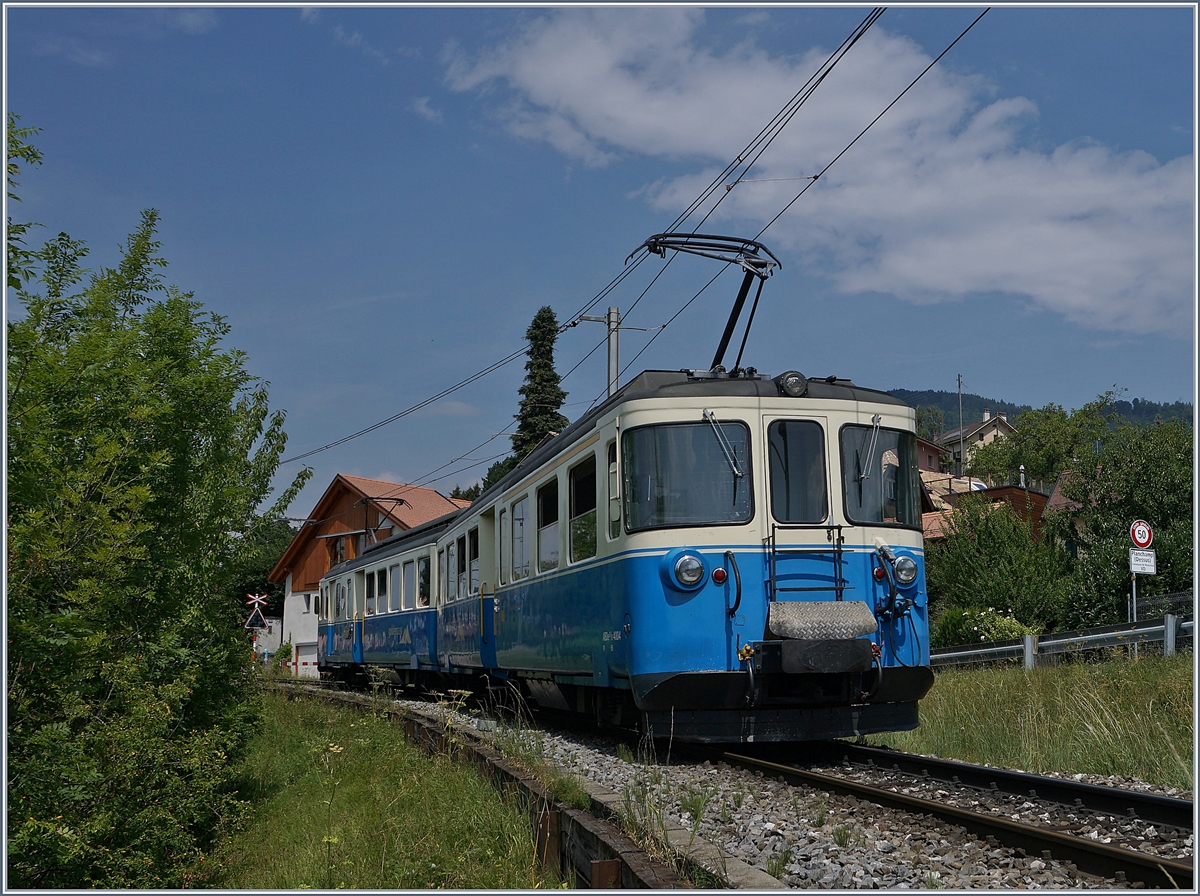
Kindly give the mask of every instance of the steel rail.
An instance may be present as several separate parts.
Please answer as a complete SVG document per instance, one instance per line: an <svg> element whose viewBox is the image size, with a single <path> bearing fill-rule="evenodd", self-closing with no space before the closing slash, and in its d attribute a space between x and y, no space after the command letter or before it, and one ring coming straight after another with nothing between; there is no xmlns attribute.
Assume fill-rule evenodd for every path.
<svg viewBox="0 0 1200 896"><path fill-rule="evenodd" d="M1012 848L1024 850L1026 855L1041 855L1071 863L1084 872L1156 887L1192 889L1193 883L1193 866L1189 863L1138 852L1016 822L1004 817L996 817L791 766L708 747L688 750L715 760L778 776L791 783L801 783L823 790L851 796L880 805L938 818L959 825L976 834L994 838Z"/></svg>
<svg viewBox="0 0 1200 896"><path fill-rule="evenodd" d="M958 761L927 757L885 749L838 742L830 748L852 763L879 769L894 769L905 773L963 786L1024 796L1115 816L1127 816L1158 824L1188 830L1194 829L1194 801L1152 793L1146 793L1005 769L974 765Z"/></svg>

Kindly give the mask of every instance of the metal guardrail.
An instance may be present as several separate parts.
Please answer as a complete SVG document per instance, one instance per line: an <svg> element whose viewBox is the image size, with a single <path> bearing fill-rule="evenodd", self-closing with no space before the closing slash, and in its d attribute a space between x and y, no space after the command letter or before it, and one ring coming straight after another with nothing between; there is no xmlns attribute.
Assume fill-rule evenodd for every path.
<svg viewBox="0 0 1200 896"><path fill-rule="evenodd" d="M1023 658L1025 669L1034 669L1038 657L1093 649L1145 644L1162 644L1164 655L1174 655L1178 639L1194 637L1194 622L1191 616L1182 617L1168 614L1162 620L1142 622L1053 634L1042 638L1032 635L970 649L948 648L931 651L931 665L936 667L990 662Z"/></svg>

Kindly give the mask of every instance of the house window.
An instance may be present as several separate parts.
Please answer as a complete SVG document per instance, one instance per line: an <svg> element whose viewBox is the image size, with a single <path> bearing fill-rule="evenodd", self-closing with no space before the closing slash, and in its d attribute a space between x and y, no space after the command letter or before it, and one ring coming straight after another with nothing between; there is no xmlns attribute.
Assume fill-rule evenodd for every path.
<svg viewBox="0 0 1200 896"><path fill-rule="evenodd" d="M596 517L596 462L594 454L569 472L570 500L570 560L573 562L594 557L596 553L597 522Z"/></svg>
<svg viewBox="0 0 1200 896"><path fill-rule="evenodd" d="M311 611L311 603L312 595L307 593L303 595L304 603L304 613L307 614Z"/></svg>
<svg viewBox="0 0 1200 896"><path fill-rule="evenodd" d="M345 554L344 539L340 537L329 539L327 545L329 556L329 564L330 568L334 567L345 561Z"/></svg>
<svg viewBox="0 0 1200 896"><path fill-rule="evenodd" d="M559 566L559 547L558 524L559 515L558 500L558 483L556 478L537 491L538 535L538 572L553 570Z"/></svg>

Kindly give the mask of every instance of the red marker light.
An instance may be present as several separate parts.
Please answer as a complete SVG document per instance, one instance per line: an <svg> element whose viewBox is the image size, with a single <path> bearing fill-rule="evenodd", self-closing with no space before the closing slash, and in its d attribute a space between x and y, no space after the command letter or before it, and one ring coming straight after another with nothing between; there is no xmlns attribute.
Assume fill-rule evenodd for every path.
<svg viewBox="0 0 1200 896"><path fill-rule="evenodd" d="M881 567L875 567L873 570L873 576L876 580L881 582L885 579L886 575L885 570Z"/></svg>
<svg viewBox="0 0 1200 896"><path fill-rule="evenodd" d="M712 573L712 579L715 584L719 585L724 584L727 579L727 573L725 569L721 567L716 567Z"/></svg>

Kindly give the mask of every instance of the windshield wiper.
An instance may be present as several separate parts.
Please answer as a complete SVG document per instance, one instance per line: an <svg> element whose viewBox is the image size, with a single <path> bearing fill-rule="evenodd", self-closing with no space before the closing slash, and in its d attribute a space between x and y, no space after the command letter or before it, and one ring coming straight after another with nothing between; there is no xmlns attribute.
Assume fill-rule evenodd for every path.
<svg viewBox="0 0 1200 896"><path fill-rule="evenodd" d="M872 463L877 445L880 430L881 418L880 414L875 414L872 419L872 428L870 445L867 452L865 470L860 471L857 478L860 483L870 478Z"/></svg>
<svg viewBox="0 0 1200 896"><path fill-rule="evenodd" d="M710 423L734 475L738 478L744 478L744 473L738 465L731 445L720 426L714 414L707 407L703 412L703 417Z"/></svg>

